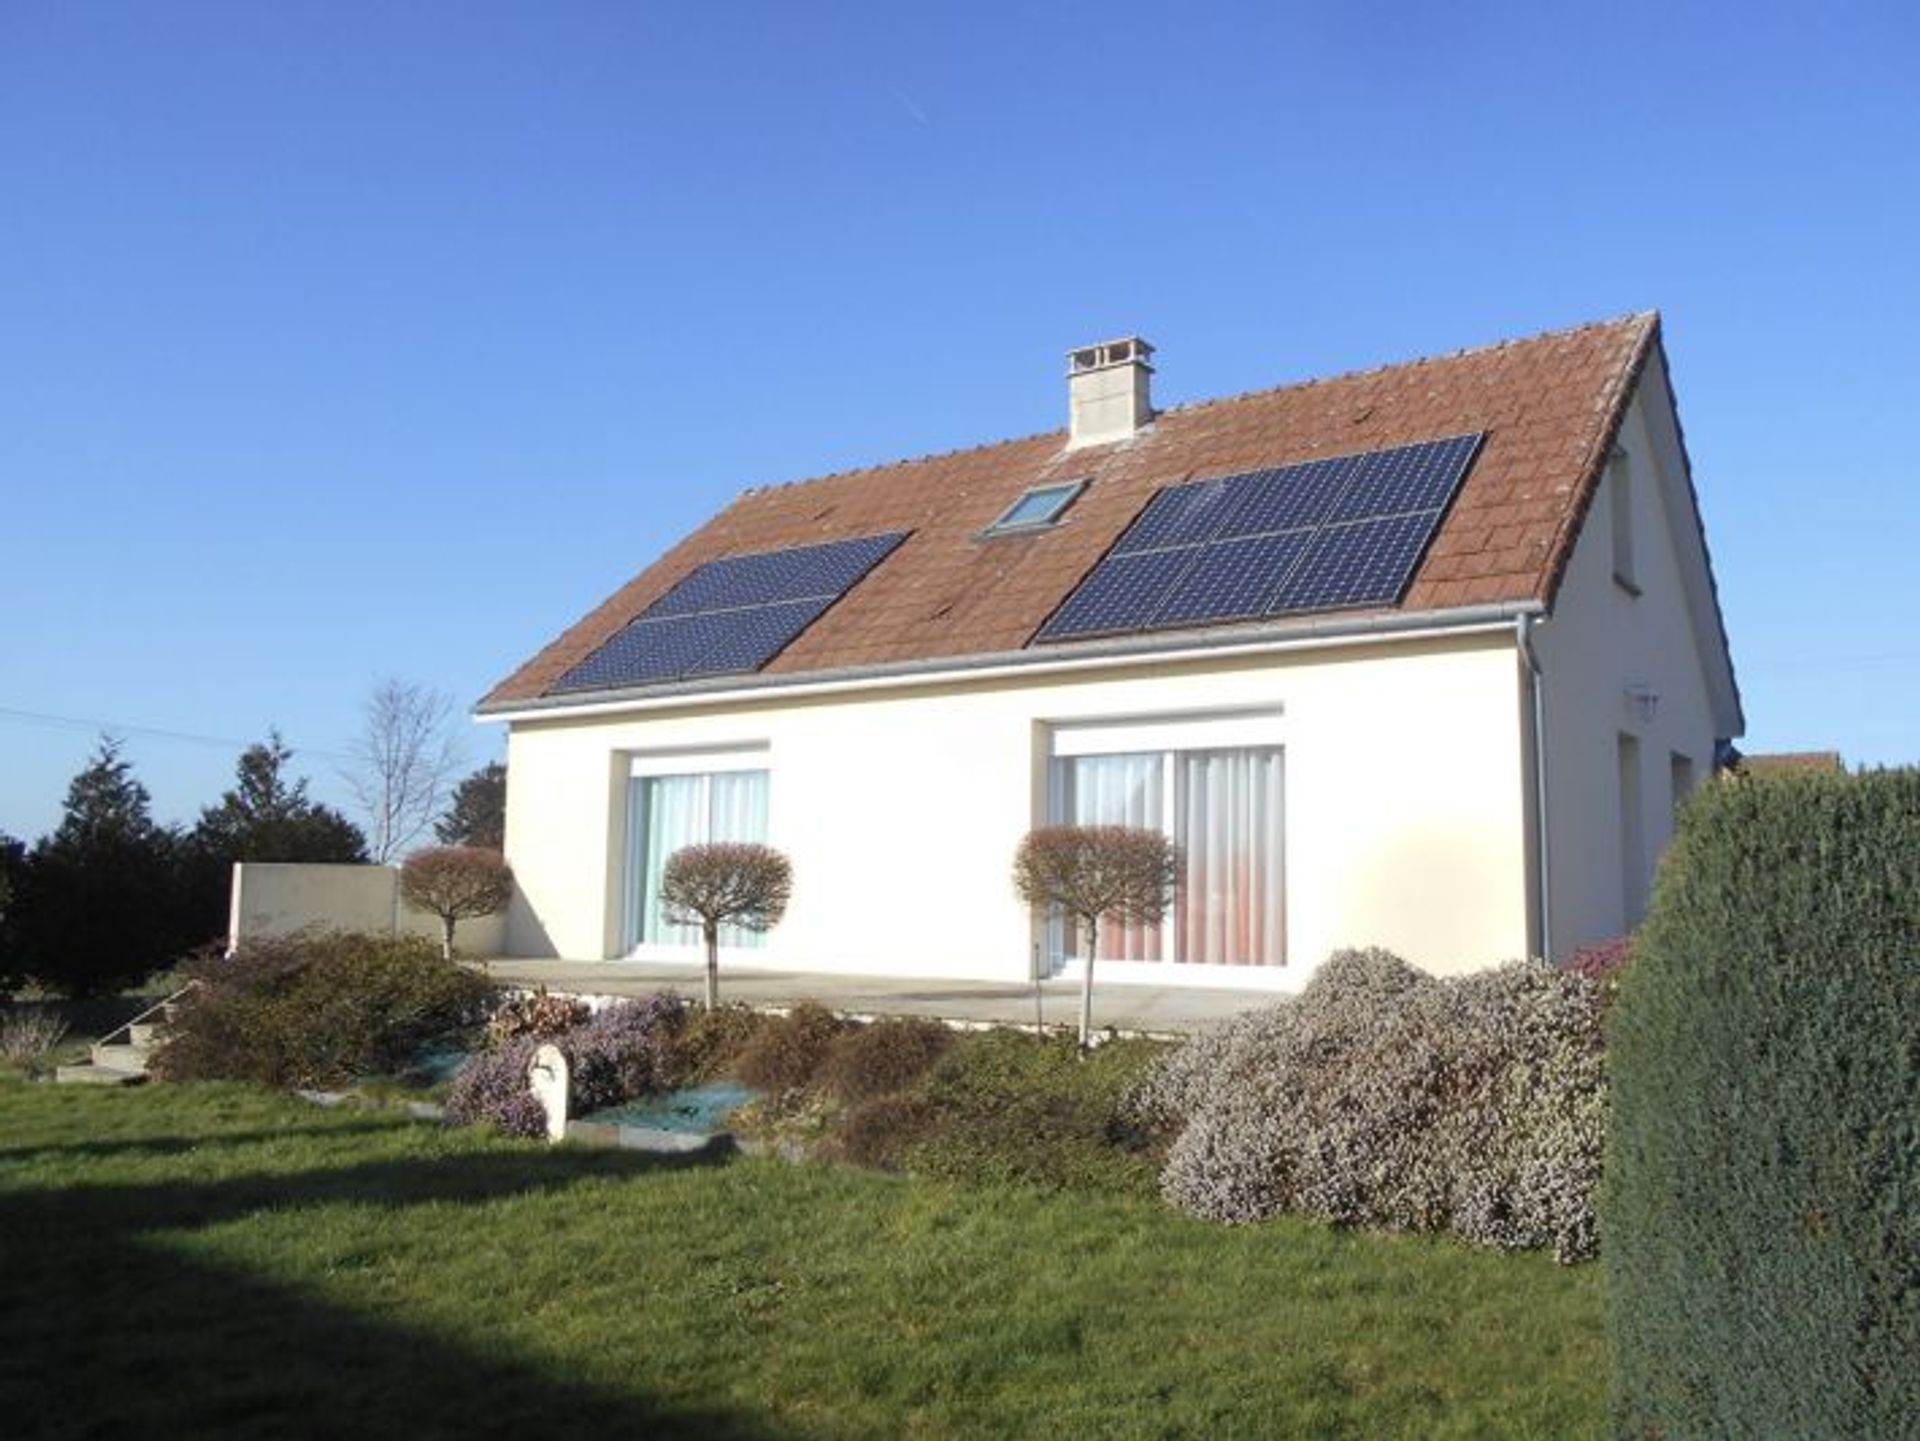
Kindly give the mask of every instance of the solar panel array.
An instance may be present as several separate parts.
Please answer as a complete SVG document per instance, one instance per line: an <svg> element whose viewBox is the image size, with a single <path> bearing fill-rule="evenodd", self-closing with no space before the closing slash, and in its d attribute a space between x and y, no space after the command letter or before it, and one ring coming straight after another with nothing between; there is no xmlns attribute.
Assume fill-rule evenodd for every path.
<svg viewBox="0 0 1920 1441"><path fill-rule="evenodd" d="M729 558L701 565L556 682L551 690L563 692L603 689L757 670L765 665L904 540L907 532L897 532Z"/></svg>
<svg viewBox="0 0 1920 1441"><path fill-rule="evenodd" d="M1156 494L1117 543L1039 630L1040 641L1268 618L1305 611L1398 603L1477 451L1482 435L1477 433L1168 487Z"/></svg>

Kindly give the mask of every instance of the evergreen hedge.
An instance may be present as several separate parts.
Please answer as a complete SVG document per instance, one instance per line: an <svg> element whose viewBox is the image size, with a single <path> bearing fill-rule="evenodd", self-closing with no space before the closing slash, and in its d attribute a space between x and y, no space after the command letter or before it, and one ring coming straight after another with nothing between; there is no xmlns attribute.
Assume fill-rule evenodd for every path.
<svg viewBox="0 0 1920 1441"><path fill-rule="evenodd" d="M1701 788L1686 809L1609 1024L1613 1103L1601 1220L1614 1364L1615 1432L1636 1441L1710 1437L1822 1438L1912 1435L1920 1407L1920 957L1920 770L1734 779Z"/></svg>

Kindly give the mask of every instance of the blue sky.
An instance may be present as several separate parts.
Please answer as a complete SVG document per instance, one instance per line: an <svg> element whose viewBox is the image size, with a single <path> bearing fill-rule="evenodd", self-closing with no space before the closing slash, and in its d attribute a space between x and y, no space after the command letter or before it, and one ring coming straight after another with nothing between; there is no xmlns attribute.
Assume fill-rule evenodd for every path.
<svg viewBox="0 0 1920 1441"><path fill-rule="evenodd" d="M1064 422L1063 350L1132 330L1160 345L1159 400L1196 399L1659 306L1756 750L1836 746L1858 763L1920 760L1920 472L1913 436L1920 409L1920 26L1912 6L1154 5L124 4L0 0L0 830L30 837L49 827L103 721L119 730L162 818L186 820L228 782L238 745L281 726L324 798L371 682L394 673L470 700L742 487L1051 428ZM498 753L495 729L472 730L474 764Z"/></svg>

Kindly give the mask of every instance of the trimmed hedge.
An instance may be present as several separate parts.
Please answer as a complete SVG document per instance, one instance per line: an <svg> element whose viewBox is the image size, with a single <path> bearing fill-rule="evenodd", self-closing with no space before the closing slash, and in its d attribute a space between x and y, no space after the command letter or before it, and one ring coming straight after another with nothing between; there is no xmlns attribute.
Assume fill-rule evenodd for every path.
<svg viewBox="0 0 1920 1441"><path fill-rule="evenodd" d="M1687 806L1609 1024L1613 1109L1602 1209L1617 1435L1635 1440L1716 1436L1823 1438L1912 1435L1920 1404L1920 933L1920 770L1851 776L1801 775L1732 780L1701 788Z"/></svg>

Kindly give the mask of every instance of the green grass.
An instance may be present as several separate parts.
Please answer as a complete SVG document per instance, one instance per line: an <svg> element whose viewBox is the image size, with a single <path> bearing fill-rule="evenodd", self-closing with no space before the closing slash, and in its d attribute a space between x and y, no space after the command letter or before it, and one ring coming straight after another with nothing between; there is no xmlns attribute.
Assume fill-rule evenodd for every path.
<svg viewBox="0 0 1920 1441"><path fill-rule="evenodd" d="M531 1434L763 1437L923 1436L1440 1438L1600 1436L1605 1385L1598 1273L1421 1238L1344 1234L1301 1222L1229 1231L1178 1217L1155 1202L881 1177L759 1159L675 1166L627 1153L541 1147L370 1114L328 1112L243 1086L155 1086L119 1093L0 1082L0 1430L10 1437L102 1435L449 1436Z"/></svg>

